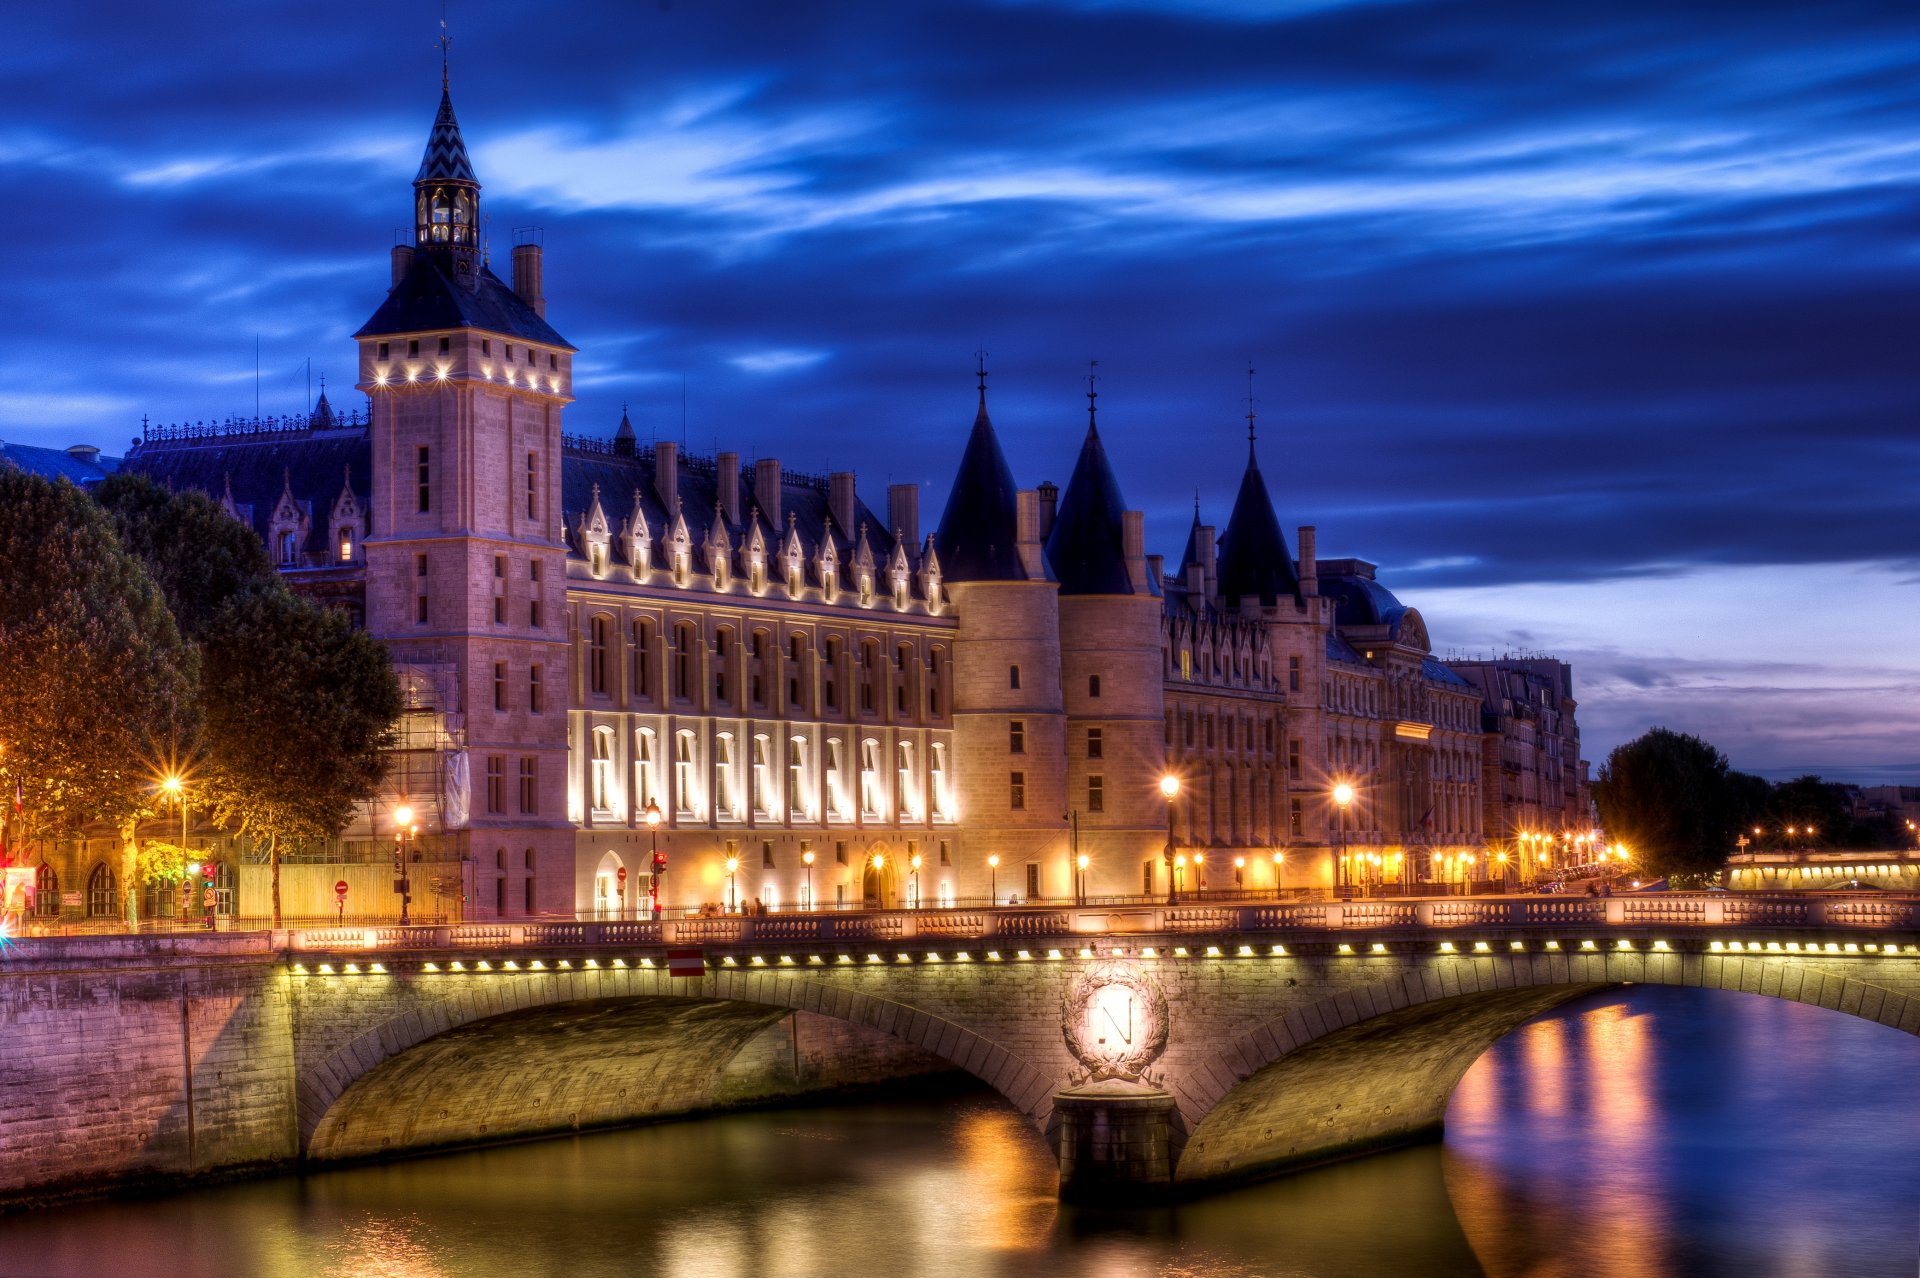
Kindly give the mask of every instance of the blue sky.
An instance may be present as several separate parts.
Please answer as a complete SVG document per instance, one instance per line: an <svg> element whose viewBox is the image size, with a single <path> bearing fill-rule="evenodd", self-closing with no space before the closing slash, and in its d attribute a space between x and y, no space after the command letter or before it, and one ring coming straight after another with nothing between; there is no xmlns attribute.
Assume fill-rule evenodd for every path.
<svg viewBox="0 0 1920 1278"><path fill-rule="evenodd" d="M1151 547L1177 556L1197 489L1207 518L1223 523L1244 453L1245 368L1254 365L1264 468L1284 525L1317 524L1323 555L1361 555L1426 616L1439 651L1546 650L1574 660L1589 757L1656 723L1702 733L1750 770L1920 783L1920 362L1920 9L1910 4L1424 3L1375 0L933 3L574 3L544 8L464 1L453 6L453 93L481 181L497 261L523 225L544 233L550 319L582 349L570 429L608 434L629 402L639 431L819 469L855 467L872 498L887 481L922 480L931 525L972 415L972 351L991 351L994 414L1021 482L1065 481L1083 425L1086 361L1100 359L1102 427L1130 502L1147 510ZM16 14L0 62L0 217L10 250L0 328L0 439L121 448L139 425L252 411L258 339L266 412L303 409L308 358L350 402L351 332L377 305L438 90L437 4L37 6Z"/></svg>

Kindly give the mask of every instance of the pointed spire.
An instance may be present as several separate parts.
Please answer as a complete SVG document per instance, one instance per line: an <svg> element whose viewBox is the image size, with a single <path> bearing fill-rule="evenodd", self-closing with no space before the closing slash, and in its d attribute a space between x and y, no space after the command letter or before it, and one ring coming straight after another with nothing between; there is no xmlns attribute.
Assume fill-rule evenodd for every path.
<svg viewBox="0 0 1920 1278"><path fill-rule="evenodd" d="M1184 575L1188 566L1200 564L1200 543L1202 523L1199 489L1196 489L1194 499L1194 514L1180 563L1180 572Z"/></svg>
<svg viewBox="0 0 1920 1278"><path fill-rule="evenodd" d="M1096 403L1098 396L1096 388L1098 360L1089 360L1089 371L1087 382L1089 389L1087 393L1089 418L1089 435L1097 435L1096 418Z"/></svg>
<svg viewBox="0 0 1920 1278"><path fill-rule="evenodd" d="M986 391L988 372L986 365L987 350L982 348L975 351L979 401L975 425L988 420L986 401Z"/></svg>
<svg viewBox="0 0 1920 1278"><path fill-rule="evenodd" d="M1248 427L1249 459L1251 465L1254 455L1254 446L1256 437L1253 386L1255 371L1250 364L1247 371L1248 383L1248 410L1246 416Z"/></svg>
<svg viewBox="0 0 1920 1278"><path fill-rule="evenodd" d="M637 450L637 437L629 418L627 405L623 401L622 416L614 437L613 448L614 455L629 457L634 456Z"/></svg>
<svg viewBox="0 0 1920 1278"><path fill-rule="evenodd" d="M1027 578L1018 554L1017 488L986 411L985 395L985 351L978 353L979 408L934 538L949 581L1020 580Z"/></svg>
<svg viewBox="0 0 1920 1278"><path fill-rule="evenodd" d="M1256 596L1263 605L1273 605L1282 597L1297 597L1299 586L1295 565L1258 465L1254 439L1254 421L1251 393L1249 397L1249 457L1228 523L1219 543L1218 595L1229 607L1245 596Z"/></svg>
<svg viewBox="0 0 1920 1278"><path fill-rule="evenodd" d="M416 185L429 182L448 181L479 185L468 155L450 97L450 92L443 87L443 93L415 181Z"/></svg>
<svg viewBox="0 0 1920 1278"><path fill-rule="evenodd" d="M1093 419L1094 375L1089 372L1089 426L1046 544L1047 559L1060 585L1060 594L1135 594L1125 555L1124 522L1125 502Z"/></svg>

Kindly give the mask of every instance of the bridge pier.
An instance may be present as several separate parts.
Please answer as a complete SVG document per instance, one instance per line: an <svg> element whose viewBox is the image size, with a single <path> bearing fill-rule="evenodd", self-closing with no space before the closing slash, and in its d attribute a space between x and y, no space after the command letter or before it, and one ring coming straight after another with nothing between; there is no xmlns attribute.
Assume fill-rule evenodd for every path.
<svg viewBox="0 0 1920 1278"><path fill-rule="evenodd" d="M1147 1085L1113 1080L1089 1083L1052 1096L1057 1128L1061 1199L1097 1205L1163 1200L1171 1188L1177 1152L1176 1100L1169 1092Z"/></svg>

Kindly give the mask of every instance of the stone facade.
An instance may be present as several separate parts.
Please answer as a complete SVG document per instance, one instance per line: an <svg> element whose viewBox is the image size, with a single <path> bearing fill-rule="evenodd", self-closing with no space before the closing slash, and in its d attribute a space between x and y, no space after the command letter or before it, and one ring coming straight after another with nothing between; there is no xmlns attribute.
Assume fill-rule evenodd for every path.
<svg viewBox="0 0 1920 1278"><path fill-rule="evenodd" d="M689 910L1154 895L1181 892L1358 889L1483 878L1509 822L1488 794L1481 689L1433 657L1424 620L1384 588L1365 560L1316 558L1313 528L1282 534L1252 443L1225 532L1196 520L1177 570L1145 552L1142 513L1127 508L1093 413L1068 487L1016 485L989 420L983 368L978 410L936 533L921 535L917 488L895 486L882 516L859 499L853 473L801 474L772 457L688 456L668 441L643 446L625 418L610 439L565 434L575 348L547 323L540 245L516 245L510 282L493 275L470 234L481 196L446 98L415 185L417 242L393 250L388 295L355 337L365 415L338 415L325 401L305 420L148 429L123 464L178 486L201 486L262 535L291 585L352 614L389 647L409 694L389 789L330 847L291 854L323 865L288 903L290 916L331 917L331 882L349 882L349 917L393 914L391 896L346 870L390 865L402 803L416 814L409 875L422 915L475 919ZM55 859L70 894L95 868L76 852ZM221 864L250 855L204 828L193 836ZM259 899L260 866L242 864L231 907ZM1555 736L1563 768L1577 767L1577 735ZM1553 712L1571 733L1570 682ZM1169 773L1182 783L1170 805L1160 786Z"/></svg>

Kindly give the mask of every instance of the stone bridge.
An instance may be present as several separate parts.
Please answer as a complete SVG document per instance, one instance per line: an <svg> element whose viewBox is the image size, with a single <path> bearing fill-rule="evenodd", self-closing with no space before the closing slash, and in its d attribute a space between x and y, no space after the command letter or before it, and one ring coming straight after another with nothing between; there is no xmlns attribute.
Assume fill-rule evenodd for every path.
<svg viewBox="0 0 1920 1278"><path fill-rule="evenodd" d="M941 1070L965 1070L1005 1096L1057 1149L1067 1196L1164 1196L1435 1136L1455 1082L1486 1048L1533 1015L1606 986L1643 982L1732 990L1807 1002L1920 1035L1920 901L1899 897L1810 898L1675 894L1598 900L1544 898L874 912L695 920L333 929L211 936L33 939L10 945L0 966L0 1195L25 1198L290 1165L360 1159L765 1103Z"/></svg>

